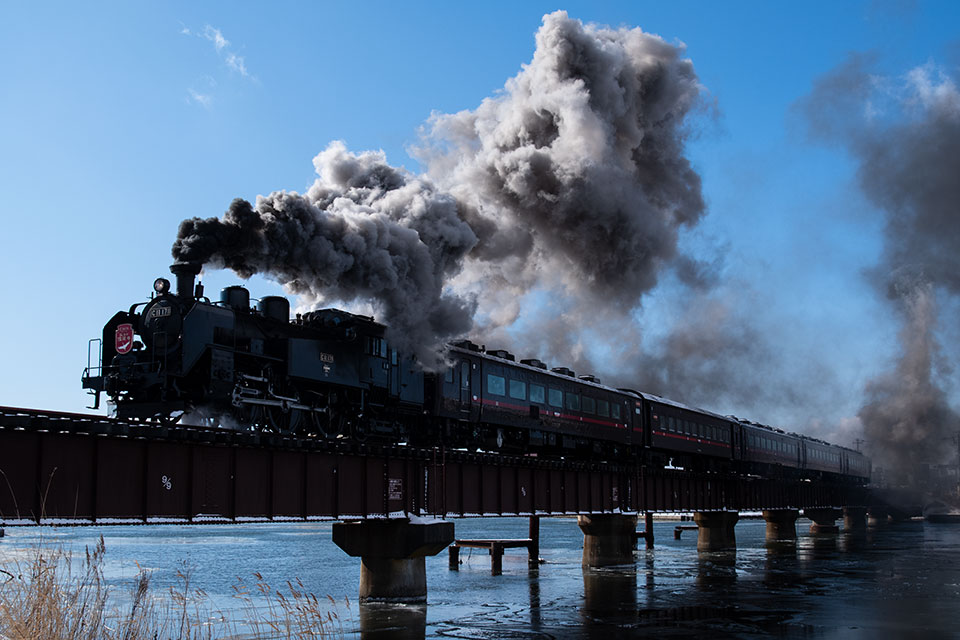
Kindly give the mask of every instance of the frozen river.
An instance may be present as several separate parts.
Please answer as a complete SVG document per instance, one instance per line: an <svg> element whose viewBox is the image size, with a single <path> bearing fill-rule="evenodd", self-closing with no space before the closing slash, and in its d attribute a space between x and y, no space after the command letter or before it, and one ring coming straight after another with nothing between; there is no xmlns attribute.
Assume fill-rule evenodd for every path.
<svg viewBox="0 0 960 640"><path fill-rule="evenodd" d="M106 545L106 575L116 593L126 589L141 566L150 569L155 593L177 584L177 571L191 571L194 586L206 592L209 604L238 620L244 617L240 602L232 595L240 577L249 585L257 571L273 586L299 577L309 592L335 600L348 637L549 638L611 638L648 635L662 637L905 638L960 638L960 527L916 522L898 524L867 533L812 537L806 519L799 520L797 543L766 545L763 520L743 520L736 526L737 552L697 553L696 532L686 531L678 542L673 536L674 521L655 523L656 549L637 551L635 565L599 570L581 568L582 535L574 518L542 518L540 528L542 565L529 570L525 550L507 550L503 560L503 576L490 576L490 557L483 551L463 549L461 570L450 572L446 553L427 559L428 601L427 606L358 606L359 559L349 557L332 543L330 523L9 528L0 542L0 560L10 562L38 543L81 551L103 534ZM526 538L528 521L522 518L455 519L458 538Z"/></svg>

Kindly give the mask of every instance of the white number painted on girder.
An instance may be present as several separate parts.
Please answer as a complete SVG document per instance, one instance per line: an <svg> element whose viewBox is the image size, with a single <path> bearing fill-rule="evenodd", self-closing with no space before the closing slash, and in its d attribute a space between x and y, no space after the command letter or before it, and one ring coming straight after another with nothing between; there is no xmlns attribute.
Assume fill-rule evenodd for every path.
<svg viewBox="0 0 960 640"><path fill-rule="evenodd" d="M169 491L172 490L172 478L165 475L161 479L161 483L164 488Z"/></svg>

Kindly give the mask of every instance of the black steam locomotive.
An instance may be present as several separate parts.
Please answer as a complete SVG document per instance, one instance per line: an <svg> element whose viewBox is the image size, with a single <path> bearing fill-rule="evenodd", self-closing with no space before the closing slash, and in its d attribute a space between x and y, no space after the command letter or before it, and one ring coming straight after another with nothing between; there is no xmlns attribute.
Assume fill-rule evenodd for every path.
<svg viewBox="0 0 960 640"><path fill-rule="evenodd" d="M222 289L219 303L204 298L202 284L193 285L201 265L181 262L172 266L176 289L164 277L155 280L153 298L116 314L105 326L99 344L100 362L85 369L82 381L98 403L104 392L119 418L162 422L187 420L308 437L364 440L369 438L420 445L438 445L609 459L636 458L649 465L801 477L827 475L862 484L870 479L870 461L858 452L799 435L690 407L652 394L606 386L593 376L579 376L565 367L550 369L538 359L516 361L511 353L484 349L466 340L448 346L449 368L439 373L424 372L413 359L391 348L384 337L385 327L370 318L330 308L290 317L289 301L281 297L265 297L252 309L247 289L236 285Z"/></svg>

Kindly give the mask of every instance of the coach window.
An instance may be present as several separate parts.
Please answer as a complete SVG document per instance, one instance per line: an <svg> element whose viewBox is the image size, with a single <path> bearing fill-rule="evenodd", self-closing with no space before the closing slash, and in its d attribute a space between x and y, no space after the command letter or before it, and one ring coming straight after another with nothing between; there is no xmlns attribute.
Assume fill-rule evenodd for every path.
<svg viewBox="0 0 960 640"><path fill-rule="evenodd" d="M505 396L505 378L491 374L488 374L487 379L487 384L488 390L491 395Z"/></svg>
<svg viewBox="0 0 960 640"><path fill-rule="evenodd" d="M526 386L525 382L511 379L509 382L509 394L511 398L521 400L526 400Z"/></svg>
<svg viewBox="0 0 960 640"><path fill-rule="evenodd" d="M595 401L593 397L583 396L582 403L582 408L585 413L595 414Z"/></svg>
<svg viewBox="0 0 960 640"><path fill-rule="evenodd" d="M602 400L597 400L597 412L599 416L604 417L609 417L610 414L609 409L609 405L608 401Z"/></svg>
<svg viewBox="0 0 960 640"><path fill-rule="evenodd" d="M620 405L617 403L612 404L613 416L614 418L619 420L621 417Z"/></svg>
<svg viewBox="0 0 960 640"><path fill-rule="evenodd" d="M566 393L566 408L569 410L576 411L580 411L580 396L576 394L570 393Z"/></svg>
<svg viewBox="0 0 960 640"><path fill-rule="evenodd" d="M543 386L534 384L531 384L529 390L529 398L530 402L543 404L545 401L545 391Z"/></svg>
<svg viewBox="0 0 960 640"><path fill-rule="evenodd" d="M549 404L554 407L561 408L563 407L563 395L562 391L554 388L549 388L548 392Z"/></svg>

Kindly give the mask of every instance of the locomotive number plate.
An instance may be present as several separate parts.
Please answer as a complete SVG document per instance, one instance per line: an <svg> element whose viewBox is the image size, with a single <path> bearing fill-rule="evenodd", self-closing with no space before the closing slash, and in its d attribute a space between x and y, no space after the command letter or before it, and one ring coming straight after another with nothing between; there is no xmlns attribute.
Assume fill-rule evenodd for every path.
<svg viewBox="0 0 960 640"><path fill-rule="evenodd" d="M333 355L325 352L319 352L319 359L321 362L330 363L330 364L334 363L335 359Z"/></svg>

